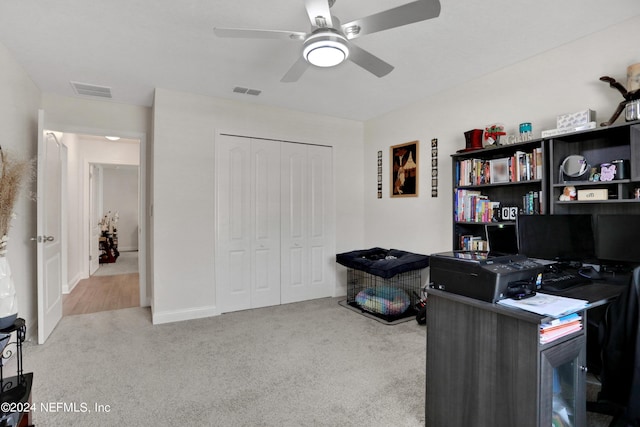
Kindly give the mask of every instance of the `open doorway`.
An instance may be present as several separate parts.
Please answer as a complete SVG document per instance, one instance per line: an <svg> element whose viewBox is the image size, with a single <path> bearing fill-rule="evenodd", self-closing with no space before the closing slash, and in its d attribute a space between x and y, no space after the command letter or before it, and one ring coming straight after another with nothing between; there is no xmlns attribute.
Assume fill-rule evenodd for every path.
<svg viewBox="0 0 640 427"><path fill-rule="evenodd" d="M139 253L139 166L130 164L90 163L89 168L89 278L81 280L65 298L63 304L63 315L84 314L140 306Z"/></svg>
<svg viewBox="0 0 640 427"><path fill-rule="evenodd" d="M141 306L142 292L140 266L144 245L139 244L141 237L141 190L140 141L136 139L109 140L102 136L65 133L66 143L69 147L70 159L67 171L69 186L68 203L69 209L68 222L68 264L69 278L63 299L63 316ZM106 237L118 252L117 258L101 264L101 248ZM104 235L101 229L107 216L110 222Z"/></svg>

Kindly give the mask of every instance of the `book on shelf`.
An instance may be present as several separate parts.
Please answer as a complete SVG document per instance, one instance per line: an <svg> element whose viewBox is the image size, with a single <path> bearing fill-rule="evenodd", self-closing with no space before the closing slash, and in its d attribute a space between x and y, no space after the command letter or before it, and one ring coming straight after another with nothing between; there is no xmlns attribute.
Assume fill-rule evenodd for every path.
<svg viewBox="0 0 640 427"><path fill-rule="evenodd" d="M540 326L540 343L542 344L547 343L559 338L570 334L582 330L583 326L582 321L582 316L576 313L573 313L553 320L549 322L542 323Z"/></svg>
<svg viewBox="0 0 640 427"><path fill-rule="evenodd" d="M488 243L482 236L472 235L465 234L460 236L459 243L459 249L467 251L488 251Z"/></svg>
<svg viewBox="0 0 640 427"><path fill-rule="evenodd" d="M540 214L543 213L543 210L540 203L540 191L530 191L522 196L523 202L523 208L522 213L526 215Z"/></svg>
<svg viewBox="0 0 640 427"><path fill-rule="evenodd" d="M594 121L581 125L575 126L545 130L541 131L541 138L557 136L580 131L582 130L595 129L597 126L595 121Z"/></svg>
<svg viewBox="0 0 640 427"><path fill-rule="evenodd" d="M456 191L454 203L455 213L455 220L458 222L490 222L493 216L493 205L486 195L483 195L480 191L461 189L457 189Z"/></svg>

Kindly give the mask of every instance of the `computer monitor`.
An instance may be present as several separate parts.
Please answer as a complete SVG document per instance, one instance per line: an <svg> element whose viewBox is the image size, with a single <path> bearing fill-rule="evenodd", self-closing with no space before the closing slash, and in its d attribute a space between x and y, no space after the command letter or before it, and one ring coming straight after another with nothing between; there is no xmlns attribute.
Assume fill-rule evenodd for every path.
<svg viewBox="0 0 640 427"><path fill-rule="evenodd" d="M486 224L485 229L489 251L493 255L500 255L517 254L518 252L517 235L515 224Z"/></svg>
<svg viewBox="0 0 640 427"><path fill-rule="evenodd" d="M592 216L588 214L557 214L553 215L519 215L517 219L518 245L519 253L531 258L563 262L578 262L591 261L595 259L595 245L592 221Z"/></svg>
<svg viewBox="0 0 640 427"><path fill-rule="evenodd" d="M596 216L596 257L604 264L614 264L621 263L631 266L640 265L640 215L628 214L601 214Z"/></svg>

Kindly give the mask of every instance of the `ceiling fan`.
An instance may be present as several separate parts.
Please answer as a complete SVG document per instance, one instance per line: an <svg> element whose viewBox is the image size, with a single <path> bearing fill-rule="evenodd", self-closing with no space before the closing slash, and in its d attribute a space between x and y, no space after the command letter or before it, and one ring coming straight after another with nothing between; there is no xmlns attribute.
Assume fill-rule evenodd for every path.
<svg viewBox="0 0 640 427"><path fill-rule="evenodd" d="M303 42L302 56L297 60L280 81L285 82L296 82L311 64L320 67L330 67L335 66L348 59L378 77L383 77L392 71L394 67L376 56L350 42L361 36L434 18L439 16L441 8L439 0L419 0L343 24L329 12L336 0L303 0L311 23L311 30L307 33L294 31L226 28L214 28L214 33L220 37L294 40Z"/></svg>

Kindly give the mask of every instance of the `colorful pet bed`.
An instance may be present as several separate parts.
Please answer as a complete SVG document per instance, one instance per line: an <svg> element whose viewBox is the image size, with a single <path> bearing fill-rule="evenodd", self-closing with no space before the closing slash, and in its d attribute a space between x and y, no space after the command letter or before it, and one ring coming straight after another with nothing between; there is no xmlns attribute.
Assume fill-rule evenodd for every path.
<svg viewBox="0 0 640 427"><path fill-rule="evenodd" d="M355 300L360 307L364 310L374 313L386 315L396 315L404 313L411 304L410 298L407 293L397 288L389 286L379 286L375 288L367 288L361 291L356 295Z"/></svg>
<svg viewBox="0 0 640 427"><path fill-rule="evenodd" d="M429 266L429 256L393 249L388 250L382 248L376 247L365 250L357 250L336 255L336 261L343 266L363 271L387 279L404 272L422 269Z"/></svg>

